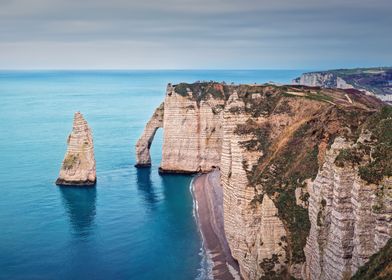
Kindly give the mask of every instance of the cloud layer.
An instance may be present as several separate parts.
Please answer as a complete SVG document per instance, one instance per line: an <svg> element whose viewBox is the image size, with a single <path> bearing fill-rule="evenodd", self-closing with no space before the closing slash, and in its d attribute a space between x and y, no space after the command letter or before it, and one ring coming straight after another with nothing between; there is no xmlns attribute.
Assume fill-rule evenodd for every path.
<svg viewBox="0 0 392 280"><path fill-rule="evenodd" d="M105 1L101 0L0 0L0 68L113 68L154 69L183 68L301 68L314 69L392 64L391 42L392 4L390 0L273 0L146 0L142 1L120 0Z"/></svg>

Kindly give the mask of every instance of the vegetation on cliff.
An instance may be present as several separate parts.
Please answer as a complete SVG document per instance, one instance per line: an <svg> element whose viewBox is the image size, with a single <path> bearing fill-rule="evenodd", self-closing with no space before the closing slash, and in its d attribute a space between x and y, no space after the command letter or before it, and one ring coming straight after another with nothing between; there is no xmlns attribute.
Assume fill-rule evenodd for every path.
<svg viewBox="0 0 392 280"><path fill-rule="evenodd" d="M209 82L183 83L176 84L174 89L176 93L182 96L186 97L190 97L197 101L198 105L202 100L205 100L211 97L215 99L226 99L229 93L227 85L211 81Z"/></svg>
<svg viewBox="0 0 392 280"><path fill-rule="evenodd" d="M209 99L220 99L212 110L216 114L220 114L226 109L225 113L233 114L232 120L239 123L233 132L244 139L239 144L243 149L243 168L246 172L249 185L255 188L254 198L250 202L251 207L255 207L262 202L265 194L273 201L287 234L278 245L286 251L287 263L277 264L282 255L276 254L270 259L263 259L258 265L270 279L289 276L287 268L305 261L304 249L311 225L308 212L308 203L307 182L315 179L326 157L326 152L338 136L346 138L351 147L342 150L336 159L335 164L342 167L349 164L358 168L360 176L369 182L379 182L382 177L391 173L391 124L391 108L386 107L380 111L381 101L352 89L348 90L326 89L318 87L262 85L229 85L212 82L190 84L182 83L175 86L174 91L180 95L200 103ZM322 227L325 217L326 200L322 200L320 210L317 216L317 224ZM378 188L377 193L383 196L383 188ZM367 140L365 131L369 131L371 137ZM381 203L375 207L382 207ZM231 172L227 175L230 179ZM279 272L275 267L280 267Z"/></svg>
<svg viewBox="0 0 392 280"><path fill-rule="evenodd" d="M65 158L63 162L63 168L67 170L72 169L79 161L79 159L77 155L72 154L68 154Z"/></svg>
<svg viewBox="0 0 392 280"><path fill-rule="evenodd" d="M338 135L351 139L357 139L361 128L366 119L375 111L379 103L373 103L367 104L356 91L352 92L297 86L293 87L279 87L270 86L251 87L252 91L248 91L244 88L238 90L239 97L245 102L245 111L249 116L248 121L237 126L235 133L242 135L252 135L251 139L241 142L242 147L249 151L260 151L261 156L256 164L250 168L247 162L243 161L244 169L248 170L248 180L252 186L261 185L264 193L273 199L288 234L286 251L290 263L300 263L305 261L304 248L310 228L310 223L307 209L297 204L295 194L297 187L306 190L306 180L315 178L323 161L324 153ZM274 118L288 120L278 129L274 124ZM256 195L253 203L261 200L262 195ZM262 121L256 121L260 116ZM306 195L301 198L306 200ZM356 101L354 106L352 100Z"/></svg>
<svg viewBox="0 0 392 280"><path fill-rule="evenodd" d="M335 161L335 165L342 167L348 164L353 165L359 165L359 174L362 179L369 183L379 184L384 176L392 176L392 107L388 106L385 106L378 112L370 117L363 126L362 130L370 132L370 138L369 140L357 143L351 148L341 150Z"/></svg>
<svg viewBox="0 0 392 280"><path fill-rule="evenodd" d="M392 239L390 239L384 247L377 253L370 257L369 261L367 262L361 267L358 270L350 280L387 280L392 279Z"/></svg>

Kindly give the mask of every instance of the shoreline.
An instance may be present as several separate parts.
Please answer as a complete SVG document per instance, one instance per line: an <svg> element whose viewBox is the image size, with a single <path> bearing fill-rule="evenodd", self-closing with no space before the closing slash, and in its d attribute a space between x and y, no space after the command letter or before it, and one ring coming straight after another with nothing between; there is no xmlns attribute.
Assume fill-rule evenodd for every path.
<svg viewBox="0 0 392 280"><path fill-rule="evenodd" d="M211 272L213 279L230 280L234 280L241 279L238 264L232 257L224 232L223 223L223 191L220 185L220 174L219 169L215 169L215 170L205 174L201 174L197 176L192 180L191 189L194 201L195 209L195 216L202 238L204 250L211 263Z"/></svg>

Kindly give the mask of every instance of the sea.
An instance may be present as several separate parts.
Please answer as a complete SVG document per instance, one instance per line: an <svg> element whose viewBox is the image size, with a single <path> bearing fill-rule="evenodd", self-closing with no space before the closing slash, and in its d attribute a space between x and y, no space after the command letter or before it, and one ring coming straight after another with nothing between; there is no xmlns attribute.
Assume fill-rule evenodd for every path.
<svg viewBox="0 0 392 280"><path fill-rule="evenodd" d="M228 83L262 83L272 81L280 83L288 83L301 74L304 70L229 70L105 71L1 71L0 72L0 279L176 279L208 279L208 266L202 246L202 242L193 213L193 201L190 189L191 175L158 175L158 169L161 158L162 130L158 131L151 148L152 168L135 169L135 144L151 114L164 99L167 83L203 81L224 81ZM95 154L97 165L97 184L95 188L57 187L55 183L66 149L66 139L72 128L73 116L76 111L81 111L93 131Z"/></svg>

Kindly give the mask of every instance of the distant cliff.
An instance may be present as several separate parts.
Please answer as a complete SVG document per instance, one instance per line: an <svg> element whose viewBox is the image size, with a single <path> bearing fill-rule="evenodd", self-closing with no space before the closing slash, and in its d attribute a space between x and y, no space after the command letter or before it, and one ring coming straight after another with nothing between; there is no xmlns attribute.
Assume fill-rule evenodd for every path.
<svg viewBox="0 0 392 280"><path fill-rule="evenodd" d="M374 254L384 246L392 235L392 165L392 109L373 97L356 90L326 89L298 86L248 85L228 85L211 82L168 86L164 104L164 139L161 172L207 172L214 166L220 167L224 199L223 203L225 232L233 256L239 263L241 273L244 279L285 279L291 276L300 279L347 279Z"/></svg>
<svg viewBox="0 0 392 280"><path fill-rule="evenodd" d="M298 85L317 86L327 88L340 88L345 89L354 88L369 93L374 94L384 101L391 102L392 104L392 67L381 67L379 68L368 68L348 69L334 70L315 72L305 73L299 77L293 80L293 83Z"/></svg>

